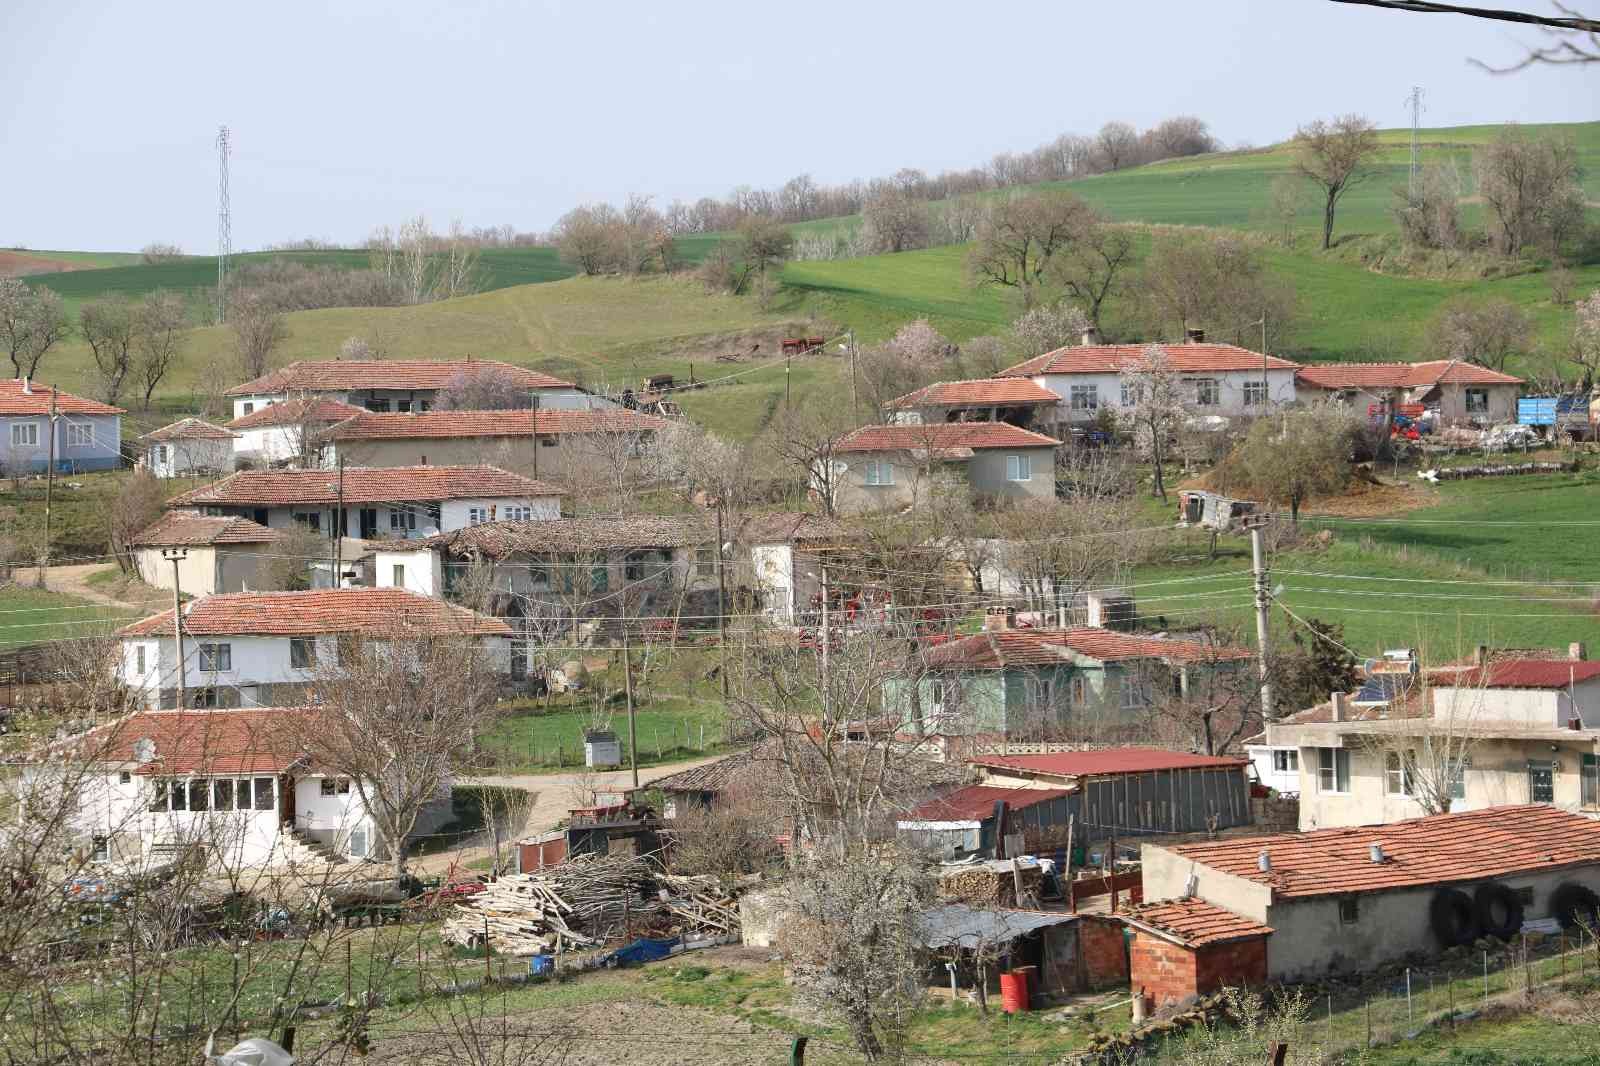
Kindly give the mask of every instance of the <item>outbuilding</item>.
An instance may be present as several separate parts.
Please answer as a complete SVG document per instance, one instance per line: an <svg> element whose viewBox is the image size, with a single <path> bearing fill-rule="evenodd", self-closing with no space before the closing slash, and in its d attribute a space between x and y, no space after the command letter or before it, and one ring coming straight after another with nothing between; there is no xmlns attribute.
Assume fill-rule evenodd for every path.
<svg viewBox="0 0 1600 1066"><path fill-rule="evenodd" d="M191 417L154 430L138 438L146 451L141 464L159 479L206 474L211 475L233 472L235 466L235 442L238 434L224 427Z"/></svg>
<svg viewBox="0 0 1600 1066"><path fill-rule="evenodd" d="M1197 898L1152 901L1137 905L1123 919L1131 934L1128 947L1130 985L1135 996L1145 996L1148 1007L1155 1010L1180 1006L1225 987L1261 987L1267 983L1267 940L1273 929Z"/></svg>

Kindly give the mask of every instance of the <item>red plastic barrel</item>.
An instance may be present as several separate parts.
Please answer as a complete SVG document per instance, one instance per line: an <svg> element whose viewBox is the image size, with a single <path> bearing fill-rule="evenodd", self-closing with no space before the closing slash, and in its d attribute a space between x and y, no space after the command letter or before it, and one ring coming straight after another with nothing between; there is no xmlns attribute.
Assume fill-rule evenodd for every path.
<svg viewBox="0 0 1600 1066"><path fill-rule="evenodd" d="M1026 997L1024 1002L1030 1009L1032 1000L1039 990L1039 975L1037 966L1028 965L1015 967L1013 971L1023 976L1025 984L1024 989Z"/></svg>
<svg viewBox="0 0 1600 1066"><path fill-rule="evenodd" d="M1003 1012L1010 1013L1027 1012L1028 1006L1027 975L1014 971L1000 973L999 978Z"/></svg>

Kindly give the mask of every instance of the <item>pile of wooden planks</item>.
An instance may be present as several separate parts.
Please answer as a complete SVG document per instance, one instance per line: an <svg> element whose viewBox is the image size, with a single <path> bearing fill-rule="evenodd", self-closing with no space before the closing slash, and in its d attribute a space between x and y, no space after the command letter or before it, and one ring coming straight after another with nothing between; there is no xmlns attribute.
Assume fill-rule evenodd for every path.
<svg viewBox="0 0 1600 1066"><path fill-rule="evenodd" d="M977 906L1002 907L1017 907L1016 876L1012 871L1009 862L995 861L971 866L951 866L940 870L937 892L940 898L951 900L957 900ZM1036 863L1024 863L1020 871L1024 896L1038 897L1042 884L1042 870Z"/></svg>
<svg viewBox="0 0 1600 1066"><path fill-rule="evenodd" d="M536 874L508 875L490 883L484 891L464 899L446 920L441 935L446 942L472 947L487 942L494 951L511 954L542 954L593 948L628 932L634 924L653 931L736 933L738 926L737 907L712 878L677 876L661 873L649 860L634 856L581 856Z"/></svg>

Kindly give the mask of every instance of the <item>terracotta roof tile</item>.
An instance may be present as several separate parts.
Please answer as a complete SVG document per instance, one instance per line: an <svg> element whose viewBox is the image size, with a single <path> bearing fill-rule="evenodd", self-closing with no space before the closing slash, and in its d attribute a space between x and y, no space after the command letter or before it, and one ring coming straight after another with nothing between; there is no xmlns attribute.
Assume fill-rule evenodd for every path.
<svg viewBox="0 0 1600 1066"><path fill-rule="evenodd" d="M1517 689L1565 689L1570 684L1582 683L1600 676L1600 661L1582 661L1567 659L1492 659L1487 668L1474 668L1462 671L1449 681L1436 676L1434 684L1452 684L1457 687L1508 688Z"/></svg>
<svg viewBox="0 0 1600 1066"><path fill-rule="evenodd" d="M936 383L890 401L887 406L895 408L912 408L926 406L984 406L991 405L1054 404L1061 400L1057 394L1025 378L991 378Z"/></svg>
<svg viewBox="0 0 1600 1066"><path fill-rule="evenodd" d="M1436 360L1416 363L1332 363L1301 367L1296 374L1298 382L1326 389L1361 388L1411 388L1436 384L1440 382L1470 384L1522 384L1522 379L1459 360Z"/></svg>
<svg viewBox="0 0 1600 1066"><path fill-rule="evenodd" d="M970 764L998 769L1020 770L1035 773L1066 776L1078 776L1146 772L1162 770L1242 767L1249 761L1243 757L1210 756L1145 747L1123 747L1097 751L1061 752L1038 755L984 755L968 760Z"/></svg>
<svg viewBox="0 0 1600 1066"><path fill-rule="evenodd" d="M337 423L366 413L365 409L335 400L300 397L266 405L227 423L228 429L241 430L282 425L323 425Z"/></svg>
<svg viewBox="0 0 1600 1066"><path fill-rule="evenodd" d="M52 386L35 382L29 382L29 392L23 392L23 378L0 379L0 416L48 415L50 409ZM61 414L96 415L116 415L126 412L122 409L57 389L54 389L56 411Z"/></svg>
<svg viewBox="0 0 1600 1066"><path fill-rule="evenodd" d="M1033 358L1000 372L999 377L1032 377L1038 375L1063 375L1119 372L1138 363L1149 344L1069 346ZM1173 366L1180 373L1199 373L1262 369L1263 365L1274 370L1295 370L1299 364L1232 345L1207 343L1185 344L1161 344Z"/></svg>
<svg viewBox="0 0 1600 1066"><path fill-rule="evenodd" d="M1129 924L1155 932L1190 947L1202 947L1213 944L1267 936L1273 932L1272 928L1221 907L1196 898L1144 902L1136 906L1126 917Z"/></svg>
<svg viewBox="0 0 1600 1066"><path fill-rule="evenodd" d="M1008 810L1015 811L1070 795L1072 790L1060 789L1009 788L983 785L974 785L959 789L947 795L926 801L910 812L900 817L902 821L983 821L992 817L996 802L1005 801Z"/></svg>
<svg viewBox="0 0 1600 1066"><path fill-rule="evenodd" d="M201 546L232 543L249 544L266 543L280 538L280 533L243 517L209 516L183 512L168 512L158 521L135 535L129 542L131 547L166 547Z"/></svg>
<svg viewBox="0 0 1600 1066"><path fill-rule="evenodd" d="M435 390L444 388L460 375L495 372L528 389L551 389L574 388L571 383L550 375L498 361L475 360L385 360L363 361L344 360L298 361L228 390L230 396L274 394L296 391L339 391L372 389Z"/></svg>
<svg viewBox="0 0 1600 1066"><path fill-rule="evenodd" d="M328 438L337 441L458 438L606 433L640 433L658 431L666 426L664 419L630 410L618 408L587 410L548 410L438 411L399 413L364 412L329 431Z"/></svg>
<svg viewBox="0 0 1600 1066"><path fill-rule="evenodd" d="M837 452L916 451L927 449L959 455L962 449L983 449L1056 447L1060 442L1056 439L1004 423L945 423L934 425L877 425L863 427L845 435L834 445Z"/></svg>
<svg viewBox="0 0 1600 1066"><path fill-rule="evenodd" d="M1288 898L1385 890L1488 879L1600 863L1600 822L1547 805L1493 807L1374 826L1324 829L1268 836L1246 837L1175 846L1171 850L1182 857L1241 878L1272 886L1275 896ZM1386 861L1371 863L1368 845L1381 844ZM1261 872L1257 863L1263 850L1269 854L1271 872Z"/></svg>
<svg viewBox="0 0 1600 1066"><path fill-rule="evenodd" d="M490 466L417 466L386 468L345 467L341 492L346 505L393 502L428 502L452 499L561 496L560 487ZM223 506L279 506L305 503L334 505L340 497L339 475L334 470L283 470L275 471L243 471L169 499L168 507Z"/></svg>
<svg viewBox="0 0 1600 1066"><path fill-rule="evenodd" d="M310 708L277 708L204 711L150 711L137 713L78 738L75 748L96 761L114 763L138 763L137 743L144 738L153 741L154 760L135 767L136 773L167 775L183 774L282 773L305 761L305 754L293 738L301 726L300 717L320 712Z"/></svg>
<svg viewBox="0 0 1600 1066"><path fill-rule="evenodd" d="M1236 660L1250 657L1249 649L1206 644L1197 641L1130 634L1096 627L1082 626L1059 630L1010 629L985 632L935 646L924 653L924 662L931 668L1000 669L1010 666L1036 666L1070 661L1070 652L1103 662L1149 659L1176 662Z"/></svg>
<svg viewBox="0 0 1600 1066"><path fill-rule="evenodd" d="M352 588L285 592L251 592L207 596L184 604L183 625L186 636L250 635L291 636L379 631L398 626L444 635L510 636L513 632L504 621L399 588ZM130 637L171 634L173 621L171 610L133 622L118 633Z"/></svg>
<svg viewBox="0 0 1600 1066"><path fill-rule="evenodd" d="M196 439L233 440L237 435L226 428L192 417L183 419L145 434L138 439L157 443L174 440Z"/></svg>

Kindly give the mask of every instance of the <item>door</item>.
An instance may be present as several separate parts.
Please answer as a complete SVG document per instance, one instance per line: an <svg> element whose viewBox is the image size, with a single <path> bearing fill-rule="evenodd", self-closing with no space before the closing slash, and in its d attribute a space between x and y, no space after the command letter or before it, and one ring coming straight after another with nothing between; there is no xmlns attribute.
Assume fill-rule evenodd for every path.
<svg viewBox="0 0 1600 1066"><path fill-rule="evenodd" d="M362 507L359 513L359 535L361 539L372 539L376 537L378 530L378 513L376 508Z"/></svg>
<svg viewBox="0 0 1600 1066"><path fill-rule="evenodd" d="M279 778L279 791L280 823L284 828L292 830L295 824L295 778L291 775L284 775Z"/></svg>
<svg viewBox="0 0 1600 1066"><path fill-rule="evenodd" d="M1530 762L1528 766L1531 803L1554 803L1553 774L1553 764L1547 761Z"/></svg>

